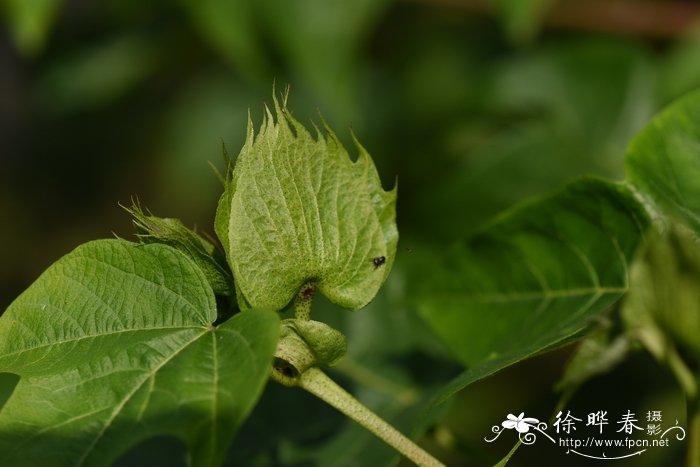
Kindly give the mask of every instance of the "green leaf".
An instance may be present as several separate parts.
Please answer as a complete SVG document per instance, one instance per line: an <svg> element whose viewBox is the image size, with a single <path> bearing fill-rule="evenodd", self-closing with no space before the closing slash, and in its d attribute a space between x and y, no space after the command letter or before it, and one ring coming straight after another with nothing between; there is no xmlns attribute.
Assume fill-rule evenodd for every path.
<svg viewBox="0 0 700 467"><path fill-rule="evenodd" d="M392 4L391 0L356 0L352 2L333 0L265 0L255 2L257 16L267 34L266 38L299 84L300 88L310 94L312 102L323 102L331 117L341 115L361 124L366 120L361 113L363 73L364 50L382 18Z"/></svg>
<svg viewBox="0 0 700 467"><path fill-rule="evenodd" d="M18 376L13 374L7 373L0 373L0 410L11 395L16 385L19 380Z"/></svg>
<svg viewBox="0 0 700 467"><path fill-rule="evenodd" d="M452 242L455 238L463 238L495 215L526 199L553 191L582 174L616 180L624 177L624 153L630 141L653 117L656 109L653 65L646 50L637 44L609 39L560 40L498 63L493 67L471 65L462 81L479 95L487 110L472 121L455 123L452 116L459 112L454 106L477 105L450 94L453 109L449 118L429 112L419 124L430 136L420 149L434 152L431 164L401 165L402 206L410 206L403 218L407 224L401 235L417 227L425 238ZM435 97L431 93L405 111L409 114L435 105ZM432 56L444 54L443 44L436 44L430 49ZM416 85L409 90L414 101L420 87ZM439 89L459 87L456 81L451 85L445 82ZM422 220L420 225L409 225L410 218ZM417 150L409 147L399 152L415 154ZM434 60L424 66L438 67ZM486 87L477 85L481 82L488 83ZM434 179L440 183L426 183ZM446 215L446 211L460 214Z"/></svg>
<svg viewBox="0 0 700 467"><path fill-rule="evenodd" d="M504 368L519 362L533 354L524 354L521 356L509 354L493 358L465 370L450 380L435 392L430 409L437 410L455 394L471 384L491 376Z"/></svg>
<svg viewBox="0 0 700 467"><path fill-rule="evenodd" d="M697 89L700 85L700 61L695 59L700 53L700 30L693 28L688 33L678 38L671 43L669 49L663 54L659 68L659 92L662 102L669 102L693 90Z"/></svg>
<svg viewBox="0 0 700 467"><path fill-rule="evenodd" d="M651 197L654 202L663 212L674 216L686 223L698 234L700 234L700 124L700 90L678 100L657 116L632 142L626 156L626 170L628 179L640 190Z"/></svg>
<svg viewBox="0 0 700 467"><path fill-rule="evenodd" d="M233 279L230 272L226 266L221 264L215 257L217 252L214 245L193 231L184 226L179 219L169 218L161 218L144 213L140 206L136 205L126 210L134 217L134 223L139 233L137 235L143 243L160 243L168 245L180 251L193 260L202 271L206 277L215 294L227 296L233 295Z"/></svg>
<svg viewBox="0 0 700 467"><path fill-rule="evenodd" d="M531 41L538 31L542 19L552 5L553 0L492 0L501 17L505 31L509 39L516 43L521 43Z"/></svg>
<svg viewBox="0 0 700 467"><path fill-rule="evenodd" d="M161 244L139 245L119 240L102 240L83 245L54 264L8 308L0 320L0 371L18 373L22 378L0 414L0 465L107 466L132 446L155 435L173 435L185 441L191 453L191 466L219 465L235 432L255 404L268 377L279 326L276 314L260 311L241 313L216 328L211 324L216 318L214 295L203 273L189 258L172 248Z"/></svg>
<svg viewBox="0 0 700 467"><path fill-rule="evenodd" d="M698 389L698 380L695 370L700 352L700 314L698 310L700 295L697 285L700 278L700 250L694 237L687 229L673 223L670 229L662 234L655 230L639 253L631 269L631 291L624 303L622 314L629 335L637 339L659 362L670 370L689 399L696 397Z"/></svg>
<svg viewBox="0 0 700 467"><path fill-rule="evenodd" d="M597 327L592 330L581 341L571 359L567 364L561 379L556 384L555 389L562 392L567 392L571 394L590 379L610 371L624 360L630 352L631 340L629 336L614 329L610 320L605 318L599 322Z"/></svg>
<svg viewBox="0 0 700 467"><path fill-rule="evenodd" d="M582 179L549 196L520 205L504 214L463 242L434 258L427 258L413 279L419 311L437 334L463 363L475 369L497 359L506 365L556 344L580 331L596 313L613 303L628 290L628 264L648 221L643 209L625 187L595 179Z"/></svg>
<svg viewBox="0 0 700 467"><path fill-rule="evenodd" d="M277 123L269 110L257 136L249 125L247 140L237 160L233 175L222 198L224 204L230 196L230 210L220 204L217 214L217 233L228 237L221 242L228 247L228 257L235 278L240 306L278 310L284 308L305 283L311 283L333 303L354 310L363 307L374 297L387 276L393 263L398 237L395 221L396 188L385 193L369 154L356 142L359 155L355 162L351 161L346 151L329 128L324 136L318 130L315 138L276 101ZM223 228L221 218L229 214L228 229Z"/></svg>
<svg viewBox="0 0 700 467"><path fill-rule="evenodd" d="M37 53L43 48L54 22L60 2L56 0L5 0L0 7L0 13L2 13L15 42L20 51L27 55L32 55Z"/></svg>
<svg viewBox="0 0 700 467"><path fill-rule="evenodd" d="M255 21L255 2L248 0L229 1L225 0L181 0L182 5L187 11L194 25L204 40L217 52L240 72L253 81L268 80L269 66L265 58L264 48L261 44Z"/></svg>
<svg viewBox="0 0 700 467"><path fill-rule="evenodd" d="M33 92L42 111L55 115L94 111L110 107L123 98L153 75L157 71L161 61L158 50L153 41L145 38L137 33L124 33L104 39L91 41L81 48L70 48L57 59L44 67L36 82Z"/></svg>
<svg viewBox="0 0 700 467"><path fill-rule="evenodd" d="M628 326L636 331L652 354L662 361L670 345L683 350L684 355L692 356L696 359L700 357L700 266L700 249L695 238L687 230L674 226L662 235L655 232L645 244L631 270L632 289L624 304L623 315Z"/></svg>
<svg viewBox="0 0 700 467"><path fill-rule="evenodd" d="M231 204L233 195L233 186L231 178L230 166L227 170L226 179L224 185L224 191L220 198L216 209L214 226L216 234L220 241L225 252L228 258L230 249L229 240L229 228Z"/></svg>

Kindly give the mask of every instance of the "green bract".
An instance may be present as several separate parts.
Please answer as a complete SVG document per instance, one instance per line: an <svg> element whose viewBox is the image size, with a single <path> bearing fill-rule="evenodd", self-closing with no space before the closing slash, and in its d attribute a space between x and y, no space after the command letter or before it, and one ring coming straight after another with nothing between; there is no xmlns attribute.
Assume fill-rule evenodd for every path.
<svg viewBox="0 0 700 467"><path fill-rule="evenodd" d="M216 222L217 232L226 250L235 280L238 300L240 308L263 308L277 310L284 308L304 284L309 283L335 304L354 310L364 307L375 295L390 271L394 258L398 236L395 221L396 188L385 192L369 154L355 141L359 154L358 159L353 163L347 152L328 127L324 136L318 129L314 138L284 107L275 101L276 122L269 109L256 136L250 123L247 137L219 205Z"/></svg>
<svg viewBox="0 0 700 467"><path fill-rule="evenodd" d="M193 260L205 275L215 294L228 296L233 294L233 280L229 270L225 266L223 258L219 261L220 252L215 246L195 232L185 227L179 219L169 218L161 218L147 214L136 204L131 208L126 209L134 218L134 223L138 231L137 235L143 243L162 243L173 247Z"/></svg>
<svg viewBox="0 0 700 467"><path fill-rule="evenodd" d="M309 320L289 319L281 322L280 338L275 356L275 368L287 377L297 377L311 367L323 365L333 366L340 361L347 351L346 337L340 332L321 322Z"/></svg>

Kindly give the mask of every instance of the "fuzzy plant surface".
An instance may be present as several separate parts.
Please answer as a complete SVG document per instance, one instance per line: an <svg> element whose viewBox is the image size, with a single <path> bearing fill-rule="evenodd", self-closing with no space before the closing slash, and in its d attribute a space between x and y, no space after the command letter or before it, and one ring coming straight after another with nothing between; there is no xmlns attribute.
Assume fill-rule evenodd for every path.
<svg viewBox="0 0 700 467"><path fill-rule="evenodd" d="M354 163L333 132L326 126L324 136L317 128L314 136L296 120L275 99L276 123L269 109L257 136L249 123L247 138L217 210L216 231L225 248L235 279L238 303L241 309L262 308L278 310L284 308L307 282L323 294L334 304L354 310L364 307L376 294L388 275L394 260L398 236L395 219L396 189L384 191L368 152L355 140L359 155Z"/></svg>
<svg viewBox="0 0 700 467"><path fill-rule="evenodd" d="M269 109L257 135L249 123L248 138L233 169L228 172L215 223L222 249L184 226L178 219L157 218L136 205L131 208L140 243L101 239L81 246L55 263L7 309L0 320L0 371L21 375L21 380L0 414L0 465L109 465L132 446L155 435L174 435L185 441L192 466L220 465L235 433L255 405L271 373L273 361L288 359L286 341L307 357L298 371L339 360L345 352L345 337L327 325L309 320L311 298L316 289L337 305L354 310L365 306L376 294L391 269L398 239L395 217L396 190L384 191L369 154L358 144L359 157L354 162L329 128L312 135L275 99L275 117ZM295 299L302 314L280 323L277 313Z"/></svg>
<svg viewBox="0 0 700 467"><path fill-rule="evenodd" d="M109 466L137 444L159 435L175 436L186 444L189 466L217 466L229 459L232 440L258 403L267 383L300 388L331 405L363 428L345 430L324 449L302 458L314 465L395 465L399 453L422 467L443 465L411 440L439 421L443 404L464 387L513 364L569 342L583 340L557 386L567 401L584 382L613 367L635 348L645 348L676 377L688 403L688 466L700 465L700 398L698 394L698 316L700 181L700 93L692 93L670 106L633 140L626 155L627 179L615 182L585 176L552 193L518 204L450 246L414 251L400 268L404 299L415 311L416 321L397 330L385 324L394 302L384 297L370 305L374 325L361 334L393 357L404 340L430 333L440 342L440 352L463 372L423 392L401 391L401 383L347 364L345 374L387 389L389 400L412 420L391 415L411 437L399 432L326 375L323 368L341 364L353 342L334 323L321 320L314 303L319 293L341 308L357 311L373 301L394 266L397 253L396 188L384 190L369 154L357 141L354 161L328 126L310 132L290 114L283 99L268 110L258 131L248 124L247 139L236 161L227 170L213 228L218 242L187 228L177 219L155 217L137 205L128 209L134 217L138 241L98 240L81 245L48 268L0 317L0 373L19 374L20 380L0 412L0 466ZM613 332L597 326L602 315L620 311L623 326ZM374 435L395 449L388 454L370 443ZM352 456L338 456L338 446L353 446ZM499 465L518 453L513 449Z"/></svg>

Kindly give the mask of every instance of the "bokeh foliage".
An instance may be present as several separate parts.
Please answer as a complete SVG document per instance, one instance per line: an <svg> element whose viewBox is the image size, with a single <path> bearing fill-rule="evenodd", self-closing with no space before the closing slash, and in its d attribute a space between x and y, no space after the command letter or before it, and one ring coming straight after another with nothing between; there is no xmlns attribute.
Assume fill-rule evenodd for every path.
<svg viewBox="0 0 700 467"><path fill-rule="evenodd" d="M318 313L348 335L350 355L335 374L348 385L364 386L358 396L406 431L421 431L431 420L415 423L436 388L460 371L447 349L434 339L407 293L407 278L417 257L441 256L452 242L476 230L497 213L530 196L546 194L581 174L622 179L625 146L660 107L700 84L698 37L651 39L642 34L606 34L546 27L547 1L499 1L494 16L420 2L313 0L102 1L5 0L0 6L3 23L0 38L0 212L4 218L0 238L0 310L4 308L53 261L82 242L99 237L132 235L129 217L116 205L136 195L155 213L181 218L189 225L211 226L221 188L206 162L211 161L223 171L222 146L234 157L243 143L248 110L257 122L274 83L291 85L289 106L304 124L321 112L335 129L353 128L376 162L386 188L399 179L398 221L402 239L393 272L379 297L360 313L341 316L327 303ZM262 465L380 465L395 458L389 449L304 395L270 387L231 451L231 464ZM481 443L484 434L505 412L531 408L548 414L557 398L548 391L561 369L566 349L462 392L449 413L430 412L439 423L427 436L448 462L493 462L508 449ZM652 362L639 357L614 376L594 382L587 394L620 406L631 402L619 381L648 386L639 403L675 408L677 394L649 375ZM296 414L320 413L303 427L290 421ZM288 397L294 401L292 413L282 413L278 399ZM141 459L158 446L157 442L142 448ZM339 445L356 455L336 456ZM529 387L513 386L526 375ZM339 137L349 143L349 132L339 131Z"/></svg>

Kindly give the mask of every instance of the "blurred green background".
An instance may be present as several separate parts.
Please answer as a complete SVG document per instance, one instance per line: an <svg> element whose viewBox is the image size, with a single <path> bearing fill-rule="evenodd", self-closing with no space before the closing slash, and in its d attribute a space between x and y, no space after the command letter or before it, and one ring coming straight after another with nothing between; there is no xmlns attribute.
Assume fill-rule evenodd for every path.
<svg viewBox="0 0 700 467"><path fill-rule="evenodd" d="M51 263L84 241L114 235L133 239L130 217L118 206L136 197L157 216L178 218L209 233L221 187L209 163L223 170L223 146L234 157L242 144L249 111L256 125L275 85L278 92L290 85L289 107L302 122L319 121L319 112L348 144L351 128L375 160L386 187L399 180L400 255L443 248L495 214L525 198L547 192L582 173L621 179L626 142L665 104L700 85L700 35L693 30L700 17L700 2L633 0L409 0L151 0L0 0L0 306L2 310ZM551 389L570 350L565 349L519 366L463 391L426 440L452 465L484 465L505 454L511 445L487 446L482 440L507 412L540 410L539 418L547 418L557 400ZM382 375L400 368L418 385L429 367L436 370L427 380L444 381L456 371L437 343L395 338L384 350L366 341L421 326L402 297L400 257L393 275L372 313L390 313L390 318L358 318L345 324L357 361L373 361ZM629 382L639 384L639 410L652 399L682 415L682 404L670 378L643 355L624 365L616 377L595 382L586 395L622 412L632 405ZM330 420L297 436L278 423L268 444L241 446L252 451L240 465L307 465L300 445L313 449L343 422L326 409L318 414ZM272 387L265 396L269 403L281 389Z"/></svg>

